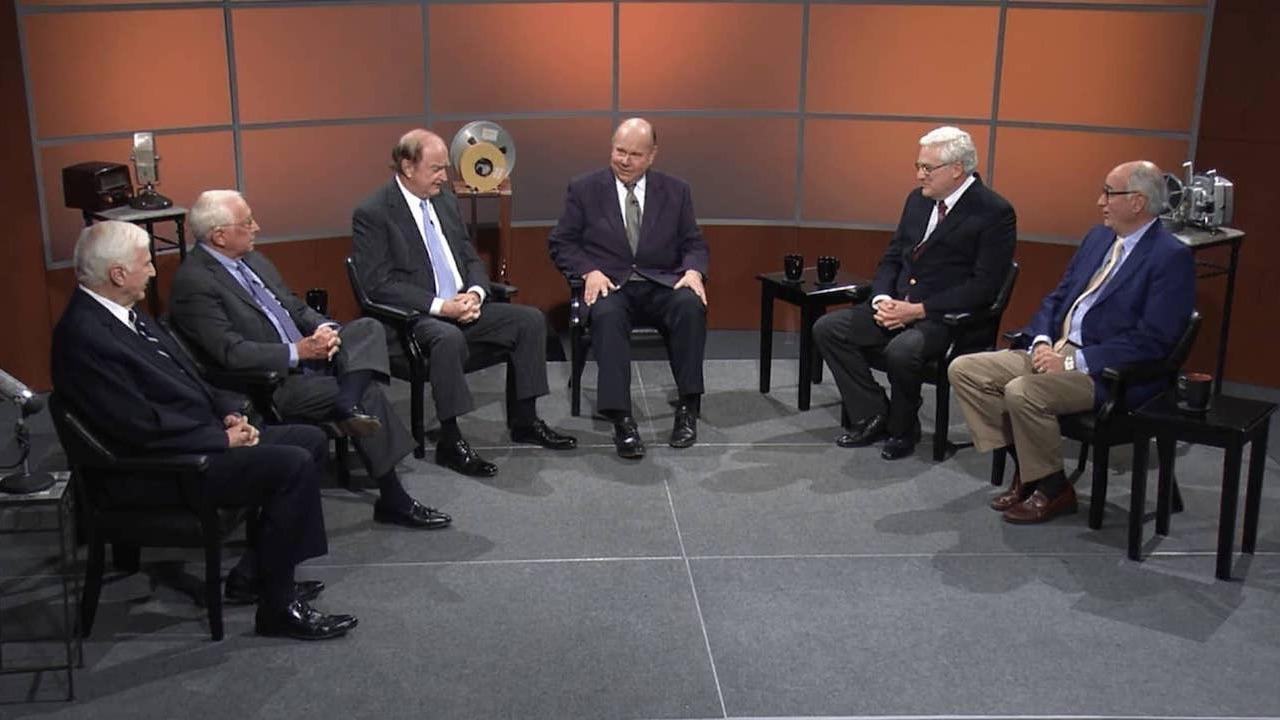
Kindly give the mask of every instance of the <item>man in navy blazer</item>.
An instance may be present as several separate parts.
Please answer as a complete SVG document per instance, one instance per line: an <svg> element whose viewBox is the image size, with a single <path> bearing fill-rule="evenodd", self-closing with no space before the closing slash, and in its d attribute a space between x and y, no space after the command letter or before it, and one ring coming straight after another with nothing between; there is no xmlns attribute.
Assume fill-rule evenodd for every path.
<svg viewBox="0 0 1280 720"><path fill-rule="evenodd" d="M209 457L205 488L211 500L223 505L260 507L249 536L255 544L232 572L254 577L258 605L255 623L257 633L313 640L341 636L357 624L351 615L323 615L307 603L324 587L319 583L294 583L294 568L301 561L328 553L318 484L328 440L319 429L307 426L274 426L258 431L238 412L239 398L207 386L170 336L136 307L155 271L150 258L148 236L139 226L120 222L105 222L84 229L75 248L74 261L78 287L54 330L51 359L54 391L62 401L82 415L115 451L127 454L199 453Z"/></svg>
<svg viewBox="0 0 1280 720"><path fill-rule="evenodd" d="M944 354L951 334L941 318L948 313L976 311L991 304L1011 266L1016 236L1016 213L1006 200L984 185L976 172L977 156L970 134L956 127L939 127L922 137L915 167L919 186L908 195L898 227L876 270L870 302L821 317L814 327L814 338L837 383L851 427L835 441L842 447L866 446L889 434L880 456L892 461L912 454L920 435L918 412L925 363ZM872 376L867 354L882 352L892 393L890 399ZM991 328L976 328L977 333L991 333Z"/></svg>
<svg viewBox="0 0 1280 720"><path fill-rule="evenodd" d="M635 459L644 456L644 446L631 410L630 385L631 354L629 332L637 321L657 326L668 343L669 359L679 395L669 445L681 449L696 443L696 420L704 387L703 371L707 296L704 284L710 255L695 218L690 188L686 182L650 169L657 152L656 133L649 122L635 117L621 123L612 137L610 168L575 178L568 186L564 211L548 239L551 258L562 272L585 279L584 300L589 307L593 346L598 366L597 410L613 422L615 446L620 457Z"/></svg>
<svg viewBox="0 0 1280 720"><path fill-rule="evenodd" d="M1107 401L1105 385L1096 381L1106 367L1119 367L1166 358L1185 329L1195 301L1195 269L1189 248L1163 228L1158 217L1168 197L1161 169L1146 160L1121 163L1108 174L1097 201L1104 223L1089 230L1059 284L1045 299L1023 333L1030 347L963 356L952 363L948 375L979 451L1008 447L1019 467L1011 487L990 503L1011 523L1040 523L1077 509L1076 495L1063 472L1058 415L1085 411ZM1127 392L1125 401L1134 407L1164 389L1163 380L1135 384Z"/></svg>
<svg viewBox="0 0 1280 720"><path fill-rule="evenodd" d="M498 467L480 457L462 436L456 419L475 407L464 373L470 348L481 347L508 357L508 419L512 440L558 450L576 448L576 439L553 430L536 414L536 399L548 392L545 354L546 320L537 308L504 303L488 303L489 280L485 267L469 240L448 177L448 148L439 136L422 128L404 134L392 150L393 179L355 208L352 222L353 256L364 287L373 301L418 311L423 315L413 328L416 338L429 357L429 381L441 428L436 448L436 463L470 476L493 476Z"/></svg>

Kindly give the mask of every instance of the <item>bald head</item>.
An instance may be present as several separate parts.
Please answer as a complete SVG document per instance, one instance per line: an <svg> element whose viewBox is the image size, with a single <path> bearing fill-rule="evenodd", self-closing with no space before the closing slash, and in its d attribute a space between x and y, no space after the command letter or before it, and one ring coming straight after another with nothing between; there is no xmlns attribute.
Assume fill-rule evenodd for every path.
<svg viewBox="0 0 1280 720"><path fill-rule="evenodd" d="M642 178L652 164L657 152L656 132L649 122L641 118L631 118L622 122L614 132L611 145L611 168L616 178L625 184L632 184Z"/></svg>
<svg viewBox="0 0 1280 720"><path fill-rule="evenodd" d="M442 191L448 181L447 173L448 165L448 151L444 140L438 135L428 130L419 128L409 131L402 136L392 150L392 168L398 173L401 181L408 190L420 198L434 197Z"/></svg>

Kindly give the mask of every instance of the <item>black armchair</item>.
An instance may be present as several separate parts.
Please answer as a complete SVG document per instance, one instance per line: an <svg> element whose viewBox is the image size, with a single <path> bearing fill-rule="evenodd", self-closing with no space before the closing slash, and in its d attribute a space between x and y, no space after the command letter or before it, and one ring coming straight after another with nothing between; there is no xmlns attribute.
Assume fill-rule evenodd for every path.
<svg viewBox="0 0 1280 720"><path fill-rule="evenodd" d="M1172 384L1191 350L1201 322L1201 315L1193 310L1181 335L1167 356L1157 361L1116 368L1108 367L1102 370L1102 381L1108 384L1108 401L1095 410L1059 416L1062 435L1081 443L1078 464L1071 478L1074 483L1083 473L1091 445L1095 448L1090 499L1089 527L1098 530L1102 525L1107 490L1110 450L1114 446L1134 443L1133 408L1126 406L1125 393L1134 383L1163 379ZM993 485L1002 485L1008 449L994 450L991 481ZM1175 480L1172 486L1173 512L1182 512L1182 501ZM1014 345L1025 344L1027 339L1020 333L1008 333L1004 336Z"/></svg>
<svg viewBox="0 0 1280 720"><path fill-rule="evenodd" d="M357 304L363 315L381 321L388 329L389 359L393 376L409 382L411 389L411 429L415 442L414 456L419 459L425 458L424 391L428 379L429 355L420 345L414 333L414 325L425 317L415 310L373 301L361 281L357 263L353 257L347 257L346 264L348 278ZM472 372L506 361L502 356L483 353L472 353L468 359L465 370ZM489 300L495 302L508 302L518 292L518 288L500 283L489 282ZM508 385L512 381L513 373L507 372ZM507 398L512 396L508 386Z"/></svg>
<svg viewBox="0 0 1280 720"><path fill-rule="evenodd" d="M997 295L989 306L983 310L969 313L951 313L944 315L943 320L949 330L949 343L942 357L926 362L923 372L926 382L935 385L935 408L933 450L933 460L938 463L945 459L949 451L971 445L971 443L951 443L948 439L950 419L950 387L947 369L953 360L962 355L995 349L997 336L1002 318L1009 302L1019 273L1019 266L1016 261L1011 263ZM871 366L883 371L887 368L883 352L874 351L867 356ZM847 425L847 420L842 410L842 424Z"/></svg>
<svg viewBox="0 0 1280 720"><path fill-rule="evenodd" d="M577 417L581 412L581 380L591 342L590 325L590 309L584 300L585 282L582 277L572 273L563 273L570 291L569 310L570 344L570 359L571 363L570 386L571 415ZM632 329L632 338L643 337L656 337L661 335L656 327L646 326L637 326Z"/></svg>
<svg viewBox="0 0 1280 720"><path fill-rule="evenodd" d="M221 569L222 542L247 517L248 508L217 508L206 501L202 486L209 461L207 455L183 455L123 457L110 450L76 411L66 406L56 392L50 397L50 409L58 437L69 461L82 529L89 547L81 606L80 631L85 638L91 634L103 580L106 542L129 547L202 547L205 555L205 599L212 640L223 640Z"/></svg>

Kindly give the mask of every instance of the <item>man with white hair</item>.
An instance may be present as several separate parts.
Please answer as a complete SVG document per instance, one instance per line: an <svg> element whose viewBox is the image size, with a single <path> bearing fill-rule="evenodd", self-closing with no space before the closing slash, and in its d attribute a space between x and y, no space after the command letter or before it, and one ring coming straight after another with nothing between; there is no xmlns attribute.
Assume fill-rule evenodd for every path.
<svg viewBox="0 0 1280 720"><path fill-rule="evenodd" d="M1008 522L1022 524L1040 523L1077 510L1076 494L1064 475L1058 415L1082 412L1107 402L1107 385L1095 381L1104 369L1159 360L1168 355L1186 327L1195 299L1195 269L1190 250L1162 226L1158 219L1167 198L1162 170L1149 161L1132 161L1117 166L1107 176L1097 200L1104 222L1089 230L1058 284L1020 335L1025 339L1017 349L974 354L957 358L949 368L949 378L979 451L1007 447L1018 466L1010 487L989 503ZM1133 408L1165 389L1167 380L1159 378L1131 384L1125 394L1126 405Z"/></svg>
<svg viewBox="0 0 1280 720"><path fill-rule="evenodd" d="M238 411L240 399L207 386L170 336L135 305L145 297L148 280L155 275L147 233L133 224L105 221L82 231L73 255L78 286L54 330L51 359L55 395L87 420L113 450L124 454L197 453L209 456L204 488L210 500L220 505L258 507L249 536L255 543L236 568L259 578L255 627L258 634L316 640L342 636L358 623L352 615L324 615L308 604L324 587L318 582L294 583L294 569L299 562L327 554L327 540L319 493L320 462L327 451L327 438L318 428L304 426L275 426L257 430Z"/></svg>
<svg viewBox="0 0 1280 720"><path fill-rule="evenodd" d="M418 529L438 529L450 525L450 515L415 501L403 487L395 465L413 450L413 439L378 384L389 382L390 372L385 330L376 319L362 318L340 325L310 307L289 289L270 259L254 250L258 225L246 200L235 190L214 190L201 193L188 212L188 224L198 243L173 277L170 310L175 327L215 366L232 370L276 371L285 378L271 398L286 422L334 422L351 436L368 471L380 489L373 520Z"/></svg>
<svg viewBox="0 0 1280 720"><path fill-rule="evenodd" d="M868 446L888 434L881 456L888 461L912 455L921 433L918 417L924 364L946 352L950 331L941 319L945 314L976 311L992 303L1011 265L1016 237L1016 212L1005 199L984 185L976 172L977 155L969 133L950 126L938 128L922 136L915 168L918 187L908 194L897 229L876 270L870 302L823 316L814 326L814 339L836 382L852 427L835 441L841 447ZM890 399L872 376L868 353L882 353L892 393ZM974 328L974 335L989 333L991 328Z"/></svg>

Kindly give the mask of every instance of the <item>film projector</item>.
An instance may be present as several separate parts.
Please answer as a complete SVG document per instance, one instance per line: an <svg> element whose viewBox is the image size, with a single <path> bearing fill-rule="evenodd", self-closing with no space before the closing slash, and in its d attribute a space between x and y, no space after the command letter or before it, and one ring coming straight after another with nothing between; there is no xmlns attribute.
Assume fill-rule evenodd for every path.
<svg viewBox="0 0 1280 720"><path fill-rule="evenodd" d="M1169 210L1162 216L1165 226L1173 232L1177 232L1188 226L1212 231L1231 222L1234 208L1234 187L1231 181L1217 174L1216 170L1211 170L1204 174L1195 174L1193 162L1182 163L1187 175L1184 181L1169 173L1164 174L1169 196Z"/></svg>
<svg viewBox="0 0 1280 720"><path fill-rule="evenodd" d="M507 252L510 245L511 205L511 187L510 176L515 166L516 148L514 140L506 130L495 122L481 120L468 123L456 133L450 145L450 161L456 170L457 178L453 184L455 194L460 198L469 198L471 202L469 230L473 244L477 241L477 199L482 198L497 198L499 202L499 231L496 280L507 283Z"/></svg>

